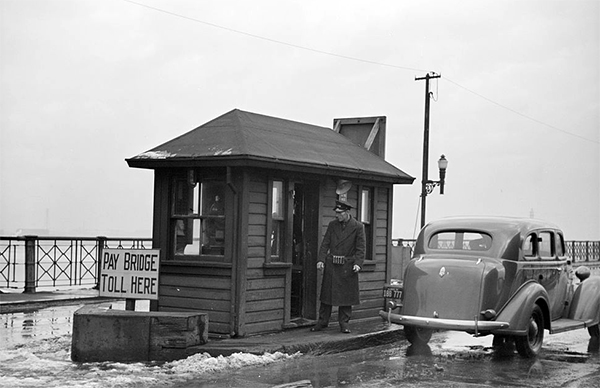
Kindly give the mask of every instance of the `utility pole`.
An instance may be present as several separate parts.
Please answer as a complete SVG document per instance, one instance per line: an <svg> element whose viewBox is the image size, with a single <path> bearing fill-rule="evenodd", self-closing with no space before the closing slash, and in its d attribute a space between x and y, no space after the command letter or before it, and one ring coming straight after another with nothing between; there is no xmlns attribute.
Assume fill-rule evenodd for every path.
<svg viewBox="0 0 600 388"><path fill-rule="evenodd" d="M425 109L424 130L423 153L422 181L421 204L421 228L425 225L426 207L426 202L427 190L426 185L428 181L428 165L429 143L429 120L430 100L429 81L430 79L441 78L441 75L431 72L424 77L415 78L416 81L425 80Z"/></svg>

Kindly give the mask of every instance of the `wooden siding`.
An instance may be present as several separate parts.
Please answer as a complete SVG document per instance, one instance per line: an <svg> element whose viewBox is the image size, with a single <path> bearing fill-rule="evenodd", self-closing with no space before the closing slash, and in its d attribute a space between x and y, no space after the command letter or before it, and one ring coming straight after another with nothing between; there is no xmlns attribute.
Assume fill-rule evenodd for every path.
<svg viewBox="0 0 600 388"><path fill-rule="evenodd" d="M270 178L280 178L276 176L271 177L263 170L251 170L235 175L233 180L238 190L232 202L238 210L236 222L233 226L237 247L232 248L233 257L231 263L196 262L192 263L166 262L161 263L160 296L158 309L162 311L198 311L208 313L209 321L209 330L212 334L245 336L281 330L289 326L290 313L291 269L280 263L269 266L268 255L270 251L268 245ZM390 207L391 185L373 186L373 182L355 182L348 194L348 201L356 204L358 200L358 188L361 184L373 188L373 258L359 275L361 304L354 308L353 319L376 317L383 306L382 290L386 280L391 231ZM321 184L318 240L320 244L329 222L335 218L334 208L337 197L335 181L331 179L322 179ZM157 191L166 192L164 185L157 185ZM161 246L166 244L165 238L156 239ZM317 298L321 287L317 284L317 294L312 298ZM337 320L337 308L331 321ZM356 209L353 214L356 218Z"/></svg>
<svg viewBox="0 0 600 388"><path fill-rule="evenodd" d="M254 258L261 258L264 263L266 251L265 243L266 239L267 209L267 180L260 181L251 177L249 181L248 194L249 203L248 206L248 257L249 263Z"/></svg>
<svg viewBox="0 0 600 388"><path fill-rule="evenodd" d="M231 268L221 268L209 267L209 264L188 266L163 263L161 266L159 310L164 311L196 311L208 314L209 322L209 332L229 335L231 332L231 305L232 301L231 278Z"/></svg>
<svg viewBox="0 0 600 388"><path fill-rule="evenodd" d="M367 318L377 316L379 311L384 307L384 300L382 296L383 287L385 283L389 244L389 239L391 235L391 230L388 230L388 204L388 200L391 190L391 186L385 186L381 187L375 187L374 194L374 213L373 226L374 250L375 254L372 261L369 266L368 271L364 271L359 274L360 284L360 295L361 305L354 307L353 319Z"/></svg>
<svg viewBox="0 0 600 388"><path fill-rule="evenodd" d="M245 313L243 318L244 324L244 335L249 335L266 332L282 330L285 318L286 278L286 271L280 271L274 275L265 276L264 265L269 251L267 247L267 224L269 188L268 176L263 173L249 175L248 255L246 277L246 296Z"/></svg>

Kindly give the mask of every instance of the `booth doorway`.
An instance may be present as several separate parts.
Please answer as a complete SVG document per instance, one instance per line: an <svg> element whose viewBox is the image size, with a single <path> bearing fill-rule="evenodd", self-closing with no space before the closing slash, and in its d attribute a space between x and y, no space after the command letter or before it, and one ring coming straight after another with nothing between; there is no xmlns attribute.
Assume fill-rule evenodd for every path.
<svg viewBox="0 0 600 388"><path fill-rule="evenodd" d="M319 182L294 182L293 187L293 235L290 316L291 321L301 324L306 320L313 320L317 318L317 275L316 264L318 256L319 210Z"/></svg>

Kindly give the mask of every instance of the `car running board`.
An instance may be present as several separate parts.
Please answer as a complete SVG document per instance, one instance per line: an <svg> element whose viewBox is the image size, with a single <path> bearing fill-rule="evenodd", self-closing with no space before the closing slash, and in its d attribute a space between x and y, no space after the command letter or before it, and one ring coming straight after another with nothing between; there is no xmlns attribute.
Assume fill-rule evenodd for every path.
<svg viewBox="0 0 600 388"><path fill-rule="evenodd" d="M580 320L569 319L565 318L561 318L551 322L551 329L549 330L550 334L560 333L583 328L587 327L586 323L590 323L591 321L588 322Z"/></svg>

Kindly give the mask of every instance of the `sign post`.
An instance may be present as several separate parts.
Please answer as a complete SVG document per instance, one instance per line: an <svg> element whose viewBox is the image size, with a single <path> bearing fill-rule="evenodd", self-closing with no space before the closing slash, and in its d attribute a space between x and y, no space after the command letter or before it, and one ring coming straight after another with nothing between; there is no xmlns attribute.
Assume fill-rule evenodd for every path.
<svg viewBox="0 0 600 388"><path fill-rule="evenodd" d="M158 300L158 290L159 264L160 250L136 249L103 249L102 256L98 264L100 268L99 295L103 297L126 298L126 310L135 310L135 299Z"/></svg>

